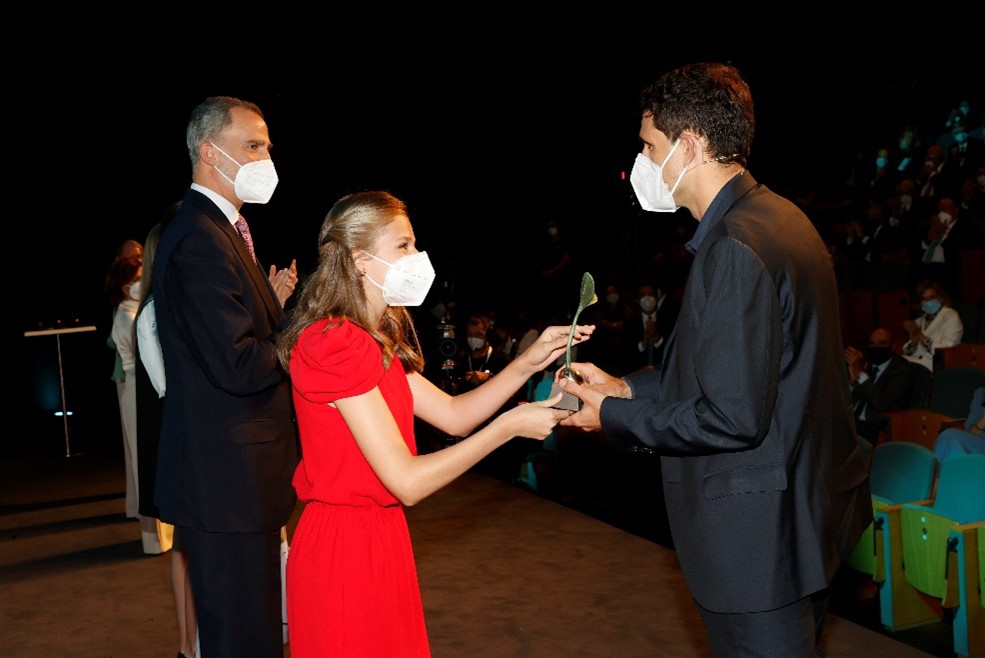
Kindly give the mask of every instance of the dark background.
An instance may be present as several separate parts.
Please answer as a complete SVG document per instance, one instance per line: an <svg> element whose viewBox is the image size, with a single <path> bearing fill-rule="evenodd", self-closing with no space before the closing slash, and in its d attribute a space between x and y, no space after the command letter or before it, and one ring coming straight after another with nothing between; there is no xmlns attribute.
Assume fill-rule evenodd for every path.
<svg viewBox="0 0 985 658"><path fill-rule="evenodd" d="M966 97L980 110L985 106L980 16L948 21L945 32L928 41L918 28L904 45L890 39L891 26L860 26L811 37L792 31L782 43L743 38L741 46L678 47L644 35L610 35L604 48L596 38L567 42L564 47L516 47L505 40L451 45L367 39L356 47L307 47L289 55L269 44L238 51L229 48L243 36L205 27L153 57L154 43L98 43L103 34L77 38L84 47L62 49L54 64L11 72L8 163L10 200L6 248L13 254L15 381L15 413L32 438L10 437L6 451L65 452L61 421L50 416L59 405L55 338L23 336L23 331L63 324L97 325L96 331L61 338L74 445L79 451L119 445L119 419L111 373L114 354L105 344L112 316L101 287L116 246L127 237L142 241L168 204L182 197L191 179L183 132L190 111L205 95L229 94L257 102L267 117L280 183L269 205L244 205L261 262L283 266L296 257L302 275L314 268L316 236L323 216L338 197L360 189L386 188L408 202L420 249L427 249L439 276L425 310L442 294L468 303L504 304L529 283L530 250L547 219L557 219L577 241L587 271L604 271L641 257L651 228L668 217L638 212L627 177L638 149L638 91L668 68L699 59L730 61L744 72L756 101L757 135L748 169L775 190L837 188L850 171L857 149L893 144L904 122L943 130L949 109Z"/></svg>

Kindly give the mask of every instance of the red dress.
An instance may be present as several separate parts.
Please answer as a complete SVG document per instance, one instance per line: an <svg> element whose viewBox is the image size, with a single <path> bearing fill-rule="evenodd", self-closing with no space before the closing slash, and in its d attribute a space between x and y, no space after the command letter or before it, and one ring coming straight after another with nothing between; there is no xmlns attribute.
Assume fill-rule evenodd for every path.
<svg viewBox="0 0 985 658"><path fill-rule="evenodd" d="M338 410L327 403L368 392L378 385L411 452L416 454L412 395L403 368L396 362L384 372L380 348L367 332L347 321L329 329L328 321L322 320L304 330L292 352L290 368L303 457L292 480L299 498L306 503L292 539L287 566L287 590L290 649L293 658L417 657L430 655L420 591L411 542L402 504L386 489L367 462Z"/></svg>

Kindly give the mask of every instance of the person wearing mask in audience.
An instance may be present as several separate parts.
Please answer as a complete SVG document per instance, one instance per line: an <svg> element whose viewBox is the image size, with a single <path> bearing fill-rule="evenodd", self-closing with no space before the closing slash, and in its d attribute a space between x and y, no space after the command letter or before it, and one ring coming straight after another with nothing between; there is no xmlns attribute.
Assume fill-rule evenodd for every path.
<svg viewBox="0 0 985 658"><path fill-rule="evenodd" d="M867 263L877 263L898 258L905 251L907 244L905 235L891 217L890 208L896 200L895 196L881 202L871 201L865 205L863 222L851 222L852 229L849 234L846 250L855 261Z"/></svg>
<svg viewBox="0 0 985 658"><path fill-rule="evenodd" d="M985 164L985 141L971 135L964 119L957 119L952 126L952 137L954 141L948 151L948 157L953 163L956 169L956 176L961 179L974 173L980 165Z"/></svg>
<svg viewBox="0 0 985 658"><path fill-rule="evenodd" d="M922 146L918 130L915 125L909 124L903 127L897 142L897 146L891 158L895 165L898 179L914 178L919 172L921 165Z"/></svg>
<svg viewBox="0 0 985 658"><path fill-rule="evenodd" d="M125 511L127 518L138 518L140 525L142 549L145 554L158 554L170 550L172 541L172 527L151 516L140 514L140 495L138 465L137 384L135 377L136 349L134 334L134 323L140 298L140 289L143 272L142 255L131 254L117 258L106 280L106 293L109 299L116 307L111 335L120 357L124 375L122 381L117 383L118 397L124 446L126 486L125 493Z"/></svg>
<svg viewBox="0 0 985 658"><path fill-rule="evenodd" d="M961 209L951 196L944 196L937 201L937 211L929 218L920 241L915 264L914 273L921 280L929 279L938 281L946 288L953 288L959 279L960 253L972 247L974 242L970 224L961 216Z"/></svg>
<svg viewBox="0 0 985 658"><path fill-rule="evenodd" d="M416 504L453 481L494 449L519 436L542 440L571 412L552 408L562 397L516 405L476 430L537 372L563 354L569 338L569 326L549 326L531 346L473 390L451 396L423 376L423 357L408 307L421 305L436 275L426 252L418 250L406 204L386 191L365 191L344 196L333 205L320 227L317 269L306 279L278 349L281 364L291 374L303 455L292 482L305 504L293 537L287 573L292 658L343 656L347 658L427 657L430 651L412 546L403 507ZM448 434L467 438L435 452L418 455L414 433L415 417ZM594 327L577 326L574 342L586 341Z"/></svg>
<svg viewBox="0 0 985 658"><path fill-rule="evenodd" d="M954 163L947 158L947 151L944 146L937 144L932 144L927 147L924 163L915 178L917 195L916 199L918 216L925 216L931 214L935 211L937 201L942 198L956 193L957 181L957 168Z"/></svg>
<svg viewBox="0 0 985 658"><path fill-rule="evenodd" d="M628 373L645 367L660 368L662 360L664 344L669 336L677 319L679 304L669 298L662 289L649 284L645 284L639 287L636 303L625 324L625 341L634 354L634 359Z"/></svg>
<svg viewBox="0 0 985 658"><path fill-rule="evenodd" d="M276 344L286 320L283 307L297 281L296 264L264 271L241 209L245 203L267 203L279 181L271 156L271 140L263 112L254 103L227 96L208 97L193 109L185 132L193 181L158 243L152 276L157 326L168 381L160 436L155 501L162 519L177 526L187 557L201 650L205 658L281 658L284 644L281 573L282 530L295 510L296 497L290 483L299 455L289 379L278 363Z"/></svg>
<svg viewBox="0 0 985 658"><path fill-rule="evenodd" d="M511 359L504 353L493 348L489 341L488 337L492 327L492 322L488 316L478 313L472 313L467 319L465 326L465 338L466 344L459 354L458 365L462 372L462 391L470 390L480 385L505 368Z"/></svg>
<svg viewBox="0 0 985 658"><path fill-rule="evenodd" d="M910 361L921 364L932 372L934 371L934 354L936 349L952 347L961 343L964 329L959 313L951 305L950 296L940 283L926 279L916 286L915 297L920 303L920 313L916 318L904 321L903 326L909 338L902 347L902 355Z"/></svg>
<svg viewBox="0 0 985 658"><path fill-rule="evenodd" d="M640 134L643 146L629 177L642 209L669 214L684 205L699 224L688 246L694 256L676 326L664 344L663 368L617 378L588 363L573 363L583 382L558 377L559 386L584 402L562 425L601 432L611 447L659 453L666 505L675 552L716 656L813 656L820 640L831 579L873 518L867 468L852 420L839 317L838 291L830 255L810 219L793 203L757 182L746 168L754 135L754 110L750 88L736 67L721 63L695 63L667 72L642 92Z"/></svg>
<svg viewBox="0 0 985 658"><path fill-rule="evenodd" d="M595 305L589 306L582 317L593 318L596 329L592 341L586 344L579 358L596 363L607 371L622 374L629 372L637 365L638 351L634 348L630 350L631 346L626 336L627 306L617 285L609 283L605 288L604 294Z"/></svg>
<svg viewBox="0 0 985 658"><path fill-rule="evenodd" d="M535 276L535 300L549 322L570 321L577 306L581 273L576 271L577 263L575 248L559 221L552 219L545 223L544 233L532 256L537 262Z"/></svg>
<svg viewBox="0 0 985 658"><path fill-rule="evenodd" d="M941 431L934 444L934 453L939 461L958 455L969 454L985 454L985 387L978 387L973 394L968 413L964 423L963 429L953 428L947 428Z"/></svg>
<svg viewBox="0 0 985 658"><path fill-rule="evenodd" d="M887 429L887 418L882 412L903 409L909 405L913 384L913 374L910 366L905 359L892 351L892 334L887 328L879 327L871 332L868 346L864 352L850 346L845 348L844 353L850 379L856 429L859 435L875 443L880 430Z"/></svg>

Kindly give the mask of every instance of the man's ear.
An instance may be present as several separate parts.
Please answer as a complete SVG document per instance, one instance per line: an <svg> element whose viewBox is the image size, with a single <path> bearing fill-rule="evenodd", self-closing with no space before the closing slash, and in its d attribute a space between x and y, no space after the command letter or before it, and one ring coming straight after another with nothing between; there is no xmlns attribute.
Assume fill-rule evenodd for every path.
<svg viewBox="0 0 985 658"><path fill-rule="evenodd" d="M214 166L217 164L218 155L219 155L215 147L208 142L203 142L199 147L199 158L201 162Z"/></svg>
<svg viewBox="0 0 985 658"><path fill-rule="evenodd" d="M698 135L690 130L685 130L680 137L682 147L684 148L685 154L689 159L694 159L700 162L705 159L705 155L707 147L707 138Z"/></svg>

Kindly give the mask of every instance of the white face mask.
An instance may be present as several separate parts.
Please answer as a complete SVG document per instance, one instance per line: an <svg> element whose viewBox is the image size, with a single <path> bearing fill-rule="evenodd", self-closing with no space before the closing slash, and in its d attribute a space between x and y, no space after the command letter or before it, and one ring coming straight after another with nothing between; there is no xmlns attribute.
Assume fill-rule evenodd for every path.
<svg viewBox="0 0 985 658"><path fill-rule="evenodd" d="M217 150L239 166L235 181L231 180L217 166L217 170L223 178L234 185L235 194L242 202L266 204L272 196L279 180L272 159L266 159L240 164L215 144L211 143Z"/></svg>
<svg viewBox="0 0 985 658"><path fill-rule="evenodd" d="M945 224L951 222L953 216L949 213L944 211L940 211L938 215L939 220Z"/></svg>
<svg viewBox="0 0 985 658"><path fill-rule="evenodd" d="M641 206L644 210L652 212L675 212L679 207L674 201L673 194L687 170L687 166L682 169L674 184L673 188L669 188L663 178L662 170L680 143L678 138L660 166L656 165L647 157L640 152L637 156L630 177L631 183Z"/></svg>
<svg viewBox="0 0 985 658"><path fill-rule="evenodd" d="M485 346L485 339L481 337L468 337L467 340L468 346L473 350L478 350Z"/></svg>
<svg viewBox="0 0 985 658"><path fill-rule="evenodd" d="M386 303L392 306L418 306L423 302L436 276L432 265L425 251L414 254L404 256L391 263L366 252L373 259L387 264L389 267L382 286L366 274L368 280L383 291L383 296Z"/></svg>
<svg viewBox="0 0 985 658"><path fill-rule="evenodd" d="M619 300L619 295L616 293L611 293L606 296L607 302L611 305L617 304Z"/></svg>
<svg viewBox="0 0 985 658"><path fill-rule="evenodd" d="M140 291L141 285L139 281L132 284L129 288L129 293L130 297L134 300L140 300Z"/></svg>
<svg viewBox="0 0 985 658"><path fill-rule="evenodd" d="M646 313L650 313L655 309L657 301L655 297L650 295L644 295L640 300L640 306L642 310Z"/></svg>

